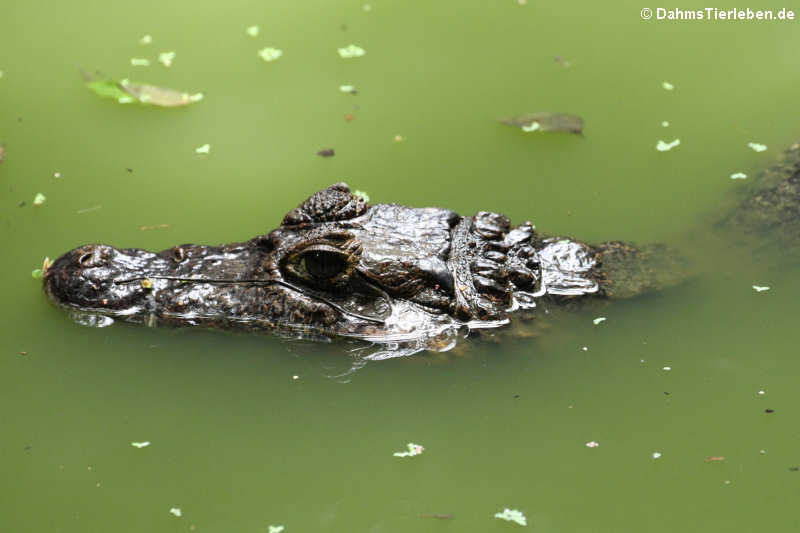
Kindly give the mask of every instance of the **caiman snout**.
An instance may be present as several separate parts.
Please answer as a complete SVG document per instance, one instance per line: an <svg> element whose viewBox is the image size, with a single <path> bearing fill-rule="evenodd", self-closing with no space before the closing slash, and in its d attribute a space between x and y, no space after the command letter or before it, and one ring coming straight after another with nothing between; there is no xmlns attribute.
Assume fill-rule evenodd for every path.
<svg viewBox="0 0 800 533"><path fill-rule="evenodd" d="M121 285L115 282L120 272L119 265L115 264L115 257L119 254L116 249L107 245L93 244L79 247L61 256L50 265L44 276L44 288L53 301L62 306L101 311L119 311L131 305L132 299L136 299L137 286Z"/></svg>

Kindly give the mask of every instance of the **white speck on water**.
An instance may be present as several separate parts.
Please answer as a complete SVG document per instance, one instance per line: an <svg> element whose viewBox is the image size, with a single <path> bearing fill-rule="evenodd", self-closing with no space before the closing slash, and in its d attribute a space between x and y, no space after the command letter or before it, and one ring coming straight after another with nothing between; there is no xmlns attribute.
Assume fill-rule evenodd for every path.
<svg viewBox="0 0 800 533"><path fill-rule="evenodd" d="M664 366L663 369L665 371L671 371L672 369L672 367L668 366Z"/></svg>
<svg viewBox="0 0 800 533"><path fill-rule="evenodd" d="M521 126L522 131L527 133L528 132L534 132L540 129L541 128L540 123L536 122L538 121L534 121L530 123L532 124Z"/></svg>
<svg viewBox="0 0 800 533"><path fill-rule="evenodd" d="M752 288L757 292L761 292L770 290L770 287L768 286L763 286L753 285Z"/></svg>
<svg viewBox="0 0 800 533"><path fill-rule="evenodd" d="M149 441L146 441L142 442L131 442L131 446L138 448L143 448L149 446L151 443Z"/></svg>
<svg viewBox="0 0 800 533"><path fill-rule="evenodd" d="M665 81L662 84L662 86L665 90L670 91L674 90L675 86L672 83Z"/></svg>
<svg viewBox="0 0 800 533"><path fill-rule="evenodd" d="M180 508L176 508L174 507L169 510L169 512L172 514L177 517L181 517L182 516L182 512Z"/></svg>
<svg viewBox="0 0 800 533"><path fill-rule="evenodd" d="M258 51L258 55L266 62L270 62L274 61L278 59L283 56L283 50L271 47L267 47Z"/></svg>
<svg viewBox="0 0 800 533"><path fill-rule="evenodd" d="M355 87L352 85L339 85L339 90L344 93L349 93L351 94L355 92Z"/></svg>
<svg viewBox="0 0 800 533"><path fill-rule="evenodd" d="M662 152L664 151L668 151L681 144L679 139L676 139L668 143L662 140L659 140L655 149Z"/></svg>
<svg viewBox="0 0 800 533"><path fill-rule="evenodd" d="M176 55L174 51L168 52L163 52L159 54L158 61L162 63L166 67L171 67Z"/></svg>
<svg viewBox="0 0 800 533"><path fill-rule="evenodd" d="M59 172L55 172L54 174L54 178L58 178L57 179L62 177L61 173Z"/></svg>
<svg viewBox="0 0 800 533"><path fill-rule="evenodd" d="M593 324L596 325L597 325L607 320L607 318L605 317L598 317L594 319L593 320Z"/></svg>
<svg viewBox="0 0 800 533"><path fill-rule="evenodd" d="M130 62L132 66L150 66L150 60L145 58L131 58Z"/></svg>
<svg viewBox="0 0 800 533"><path fill-rule="evenodd" d="M394 452L392 456L399 457L410 457L415 456L421 454L424 450L424 446L413 443L408 443L407 446L408 451L404 452Z"/></svg>
<svg viewBox="0 0 800 533"><path fill-rule="evenodd" d="M33 205L36 206L40 206L46 201L46 197L45 195L41 193L37 193L33 201Z"/></svg>
<svg viewBox="0 0 800 533"><path fill-rule="evenodd" d="M525 516L520 510L506 508L503 512L494 514L494 517L500 519L517 523L520 525L525 526L527 525L527 521Z"/></svg>
<svg viewBox="0 0 800 533"><path fill-rule="evenodd" d="M762 144L750 142L747 146L751 148L753 150L757 152L762 152L767 150L767 146Z"/></svg>
<svg viewBox="0 0 800 533"><path fill-rule="evenodd" d="M249 27L246 29L246 32L249 36L254 37L258 36L260 32L260 28L258 25L254 25Z"/></svg>
<svg viewBox="0 0 800 533"><path fill-rule="evenodd" d="M294 375L293 374L292 379L295 380L299 379L299 375Z"/></svg>
<svg viewBox="0 0 800 533"><path fill-rule="evenodd" d="M588 351L588 346L584 346L580 349L582 349L582 351Z"/></svg>
<svg viewBox="0 0 800 533"><path fill-rule="evenodd" d="M283 525L274 526L269 524L268 529L269 527L268 533L281 533L285 529Z"/></svg>
<svg viewBox="0 0 800 533"><path fill-rule="evenodd" d="M367 3L362 6L362 10L365 12L369 12L372 10L372 6L371 5Z"/></svg>
<svg viewBox="0 0 800 533"><path fill-rule="evenodd" d="M758 395L762 395L761 396L765 395L765 391L763 390L759 390L758 393Z"/></svg>
<svg viewBox="0 0 800 533"><path fill-rule="evenodd" d="M361 57L365 55L365 50L357 45L351 44L346 47L342 48L338 48L338 53L341 57L346 59L349 58Z"/></svg>
<svg viewBox="0 0 800 533"><path fill-rule="evenodd" d="M196 154L206 154L210 153L210 148L211 148L210 144L205 144L195 149Z"/></svg>
<svg viewBox="0 0 800 533"><path fill-rule="evenodd" d="M662 121L661 124L662 127L669 127L670 123L667 121Z"/></svg>
<svg viewBox="0 0 800 533"><path fill-rule="evenodd" d="M595 441L591 441L586 443L586 446L590 448L595 448L599 446L599 442Z"/></svg>
<svg viewBox="0 0 800 533"><path fill-rule="evenodd" d="M144 45L148 45L152 43L152 36L148 34L145 35L139 39L139 44Z"/></svg>
<svg viewBox="0 0 800 533"><path fill-rule="evenodd" d="M663 455L659 452L653 452L652 454L652 458L654 459L658 459Z"/></svg>
<svg viewBox="0 0 800 533"><path fill-rule="evenodd" d="M746 173L738 172L737 173L731 174L730 177L732 179L746 179L747 177Z"/></svg>

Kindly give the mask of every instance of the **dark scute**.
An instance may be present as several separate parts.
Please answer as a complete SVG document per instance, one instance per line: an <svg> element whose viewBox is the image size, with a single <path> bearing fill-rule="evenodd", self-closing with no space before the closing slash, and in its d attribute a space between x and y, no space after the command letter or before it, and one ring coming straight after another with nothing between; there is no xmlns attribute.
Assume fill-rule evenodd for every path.
<svg viewBox="0 0 800 533"><path fill-rule="evenodd" d="M283 220L282 225L295 225L307 223L339 221L351 219L361 215L367 210L367 206L363 198L353 195L346 183L337 183L312 195L296 208L288 213Z"/></svg>

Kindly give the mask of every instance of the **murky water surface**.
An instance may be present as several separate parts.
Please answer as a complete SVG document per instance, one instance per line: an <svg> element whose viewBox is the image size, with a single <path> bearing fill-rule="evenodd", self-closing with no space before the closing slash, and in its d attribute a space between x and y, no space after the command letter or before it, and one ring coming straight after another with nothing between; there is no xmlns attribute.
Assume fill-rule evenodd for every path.
<svg viewBox="0 0 800 533"><path fill-rule="evenodd" d="M131 531L266 532L270 524L292 531L506 531L520 526L492 518L506 507L524 511L530 529L542 532L797 531L800 463L796 257L787 248L748 249L733 232L712 232L713 219L735 206L735 196L788 145L797 140L798 23L672 23L640 20L638 3L440 1L426 2L359 1L143 2L8 3L0 20L0 140L7 148L0 170L0 219L4 305L0 306L0 522L2 531ZM313 191L341 179L370 194L372 201L449 207L463 214L492 209L549 231L592 241L611 239L669 243L693 258L696 275L678 288L629 301L595 305L538 319L535 338L468 340L455 351L369 364L349 374L360 345L288 341L272 337L116 325L101 330L79 326L50 305L29 272L42 261L88 241L158 249L185 242L216 243L243 240L272 229L288 211ZM77 69L205 93L205 100L188 108L164 109L124 106L86 91ZM525 111L568 111L586 118L585 136L525 133L494 122L495 117ZM354 42L367 55L344 61L335 50ZM267 64L256 54L267 45L284 50L282 58ZM409 441L426 447L419 457L395 458ZM169 70L155 60L165 51L177 52ZM655 151L656 142L682 141L668 153ZM131 67L130 58L150 58L151 67ZM748 149L748 141L769 146L762 154ZM40 208L31 206L37 192L48 198ZM358 95L339 92L342 84L354 84ZM244 29L257 23L261 34L251 38ZM334 147L334 158L315 155ZM194 153L208 142L210 154Z"/></svg>

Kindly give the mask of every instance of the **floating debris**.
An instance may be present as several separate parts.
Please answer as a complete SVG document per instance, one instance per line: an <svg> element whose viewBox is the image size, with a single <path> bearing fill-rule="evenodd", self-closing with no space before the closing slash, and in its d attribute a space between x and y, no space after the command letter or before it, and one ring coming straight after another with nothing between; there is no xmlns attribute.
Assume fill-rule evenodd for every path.
<svg viewBox="0 0 800 533"><path fill-rule="evenodd" d="M522 526L527 526L527 521L525 515L521 511L514 509L505 508L502 513L496 513L493 517L500 519L517 523Z"/></svg>
<svg viewBox="0 0 800 533"><path fill-rule="evenodd" d="M731 174L730 177L732 179L746 179L747 177L746 173L738 172L737 173Z"/></svg>
<svg viewBox="0 0 800 533"><path fill-rule="evenodd" d="M168 68L171 67L176 56L176 54L173 50L168 52L163 52L159 54L158 61Z"/></svg>
<svg viewBox="0 0 800 533"><path fill-rule="evenodd" d="M299 379L299 375L294 375L293 374L292 379L295 380Z"/></svg>
<svg viewBox="0 0 800 533"><path fill-rule="evenodd" d="M765 409L765 413L770 414L775 412L775 410L770 408L766 408L768 409Z"/></svg>
<svg viewBox="0 0 800 533"><path fill-rule="evenodd" d="M540 131L543 132L562 132L578 134L582 134L584 123L583 119L579 116L573 114L556 112L537 112L535 113L525 113L513 116L498 119L501 123L522 128L526 132Z"/></svg>
<svg viewBox="0 0 800 533"><path fill-rule="evenodd" d="M671 371L672 369L672 367L668 366L664 366L663 369L665 371Z"/></svg>
<svg viewBox="0 0 800 533"><path fill-rule="evenodd" d="M770 290L770 287L768 286L763 286L753 285L752 288L757 292L761 292Z"/></svg>
<svg viewBox="0 0 800 533"><path fill-rule="evenodd" d="M100 80L88 82L86 87L101 97L112 98L123 104L136 102L164 107L175 107L187 105L201 101L205 96L201 93L193 94L147 84L135 83L125 79L118 82L113 80Z"/></svg>
<svg viewBox="0 0 800 533"><path fill-rule="evenodd" d="M448 513L424 513L419 515L418 514L419 518L426 518L442 520L448 520L453 518L453 515Z"/></svg>
<svg viewBox="0 0 800 533"><path fill-rule="evenodd" d="M131 58L130 62L132 66L150 66L150 60L145 58Z"/></svg>
<svg viewBox="0 0 800 533"><path fill-rule="evenodd" d="M679 139L675 139L675 140L669 143L662 140L659 140L655 149L662 152L664 151L668 151L677 146L681 144Z"/></svg>
<svg viewBox="0 0 800 533"><path fill-rule="evenodd" d="M344 120L347 122L354 120L355 116L350 113L346 113L344 116Z"/></svg>
<svg viewBox="0 0 800 533"><path fill-rule="evenodd" d="M371 5L367 3L362 6L362 10L365 12L369 12L372 10L372 6Z"/></svg>
<svg viewBox="0 0 800 533"><path fill-rule="evenodd" d="M41 279L43 274L43 270L39 268L32 270L31 275L33 279Z"/></svg>
<svg viewBox="0 0 800 533"><path fill-rule="evenodd" d="M398 143L405 142L406 138L407 137L398 134L394 136L393 141L394 143Z"/></svg>
<svg viewBox="0 0 800 533"><path fill-rule="evenodd" d="M331 157L335 155L335 150L332 148L326 148L328 149L324 149L317 152L317 155L323 157Z"/></svg>
<svg viewBox="0 0 800 533"><path fill-rule="evenodd" d="M1 79L4 75L4 71L0 70L0 77Z"/></svg>
<svg viewBox="0 0 800 533"><path fill-rule="evenodd" d="M46 197L45 195L41 193L37 193L33 201L33 205L36 206L40 206L46 201Z"/></svg>
<svg viewBox="0 0 800 533"><path fill-rule="evenodd" d="M605 317L598 317L594 319L593 320L593 324L596 325L597 325L607 320L607 318Z"/></svg>
<svg viewBox="0 0 800 533"><path fill-rule="evenodd" d="M139 39L139 44L144 45L148 45L152 43L152 36L148 34L145 35Z"/></svg>
<svg viewBox="0 0 800 533"><path fill-rule="evenodd" d="M571 64L561 56L556 55L558 56L554 56L554 61L560 64L561 65L565 68L570 68ZM519 4L522 5L524 4Z"/></svg>
<svg viewBox="0 0 800 533"><path fill-rule="evenodd" d="M341 57L346 59L349 58L361 57L365 55L365 50L357 45L351 44L346 47L342 48L338 48L338 53Z"/></svg>
<svg viewBox="0 0 800 533"><path fill-rule="evenodd" d="M588 349L588 346L583 346L582 349L582 351L588 351L589 347Z"/></svg>
<svg viewBox="0 0 800 533"><path fill-rule="evenodd" d="M169 512L172 514L177 517L181 517L182 516L182 512L180 508L176 508L174 507L169 510Z"/></svg>
<svg viewBox="0 0 800 533"><path fill-rule="evenodd" d="M765 395L765 391L763 390L759 390L758 393L758 395L762 396Z"/></svg>
<svg viewBox="0 0 800 533"><path fill-rule="evenodd" d="M747 146L751 148L753 150L757 152L762 152L767 150L767 146L763 144L756 143L750 142Z"/></svg>
<svg viewBox="0 0 800 533"><path fill-rule="evenodd" d="M165 229L170 227L170 224L159 224L155 225L148 225L140 226L138 229L141 231L146 231L160 229Z"/></svg>
<svg viewBox="0 0 800 533"><path fill-rule="evenodd" d="M281 533L286 528L282 525L274 526L269 524L268 529L268 533Z"/></svg>
<svg viewBox="0 0 800 533"><path fill-rule="evenodd" d="M151 444L148 440L143 442L131 442L131 446L132 446L136 448L140 448L140 449L148 446Z"/></svg>
<svg viewBox="0 0 800 533"><path fill-rule="evenodd" d="M103 205L97 205L87 208L81 209L77 211L76 210L76 214L83 214L97 210L101 209Z"/></svg>
<svg viewBox="0 0 800 533"><path fill-rule="evenodd" d="M369 195L365 192L360 190L356 190L353 194L358 197L362 198L365 202L369 202L371 200L370 199Z"/></svg>
<svg viewBox="0 0 800 533"><path fill-rule="evenodd" d="M662 84L662 86L665 90L670 91L674 90L675 87L674 86L672 83L665 81Z"/></svg>
<svg viewBox="0 0 800 533"><path fill-rule="evenodd" d="M340 85L339 88L340 92L352 94L356 94L357 92L354 86L352 85Z"/></svg>
<svg viewBox="0 0 800 533"><path fill-rule="evenodd" d="M709 456L704 459L705 462L721 462L725 460L725 456Z"/></svg>
<svg viewBox="0 0 800 533"><path fill-rule="evenodd" d="M590 448L594 448L599 447L599 442L595 441L591 441L586 443L586 446Z"/></svg>
<svg viewBox="0 0 800 533"><path fill-rule="evenodd" d="M667 121L662 121L661 126L664 127L669 127L670 125L671 124Z"/></svg>
<svg viewBox="0 0 800 533"><path fill-rule="evenodd" d="M258 25L254 25L247 28L246 29L246 34L252 37L256 37L259 35L260 31L260 27Z"/></svg>
<svg viewBox="0 0 800 533"><path fill-rule="evenodd" d="M205 144L195 149L196 154L206 154L210 153L210 148L211 148L210 144Z"/></svg>
<svg viewBox="0 0 800 533"><path fill-rule="evenodd" d="M408 443L407 446L408 451L404 452L394 452L392 456L399 457L410 457L415 456L421 454L424 450L424 446L413 443Z"/></svg>
<svg viewBox="0 0 800 533"><path fill-rule="evenodd" d="M662 454L663 453L657 452L653 452L652 454L652 458L654 459L658 459L661 458Z"/></svg>
<svg viewBox="0 0 800 533"><path fill-rule="evenodd" d="M258 51L258 55L266 62L271 62L276 60L280 58L283 54L282 50L270 47L266 47Z"/></svg>
<svg viewBox="0 0 800 533"><path fill-rule="evenodd" d="M6 150L5 151L5 146L4 144L0 144L0 163L2 163L4 159Z"/></svg>
<svg viewBox="0 0 800 533"><path fill-rule="evenodd" d="M153 284L151 280L147 278L146 279L142 279L140 282L140 286L144 289L148 290L153 288Z"/></svg>
<svg viewBox="0 0 800 533"><path fill-rule="evenodd" d="M58 179L62 177L62 174L58 171L54 173L54 178Z"/></svg>

